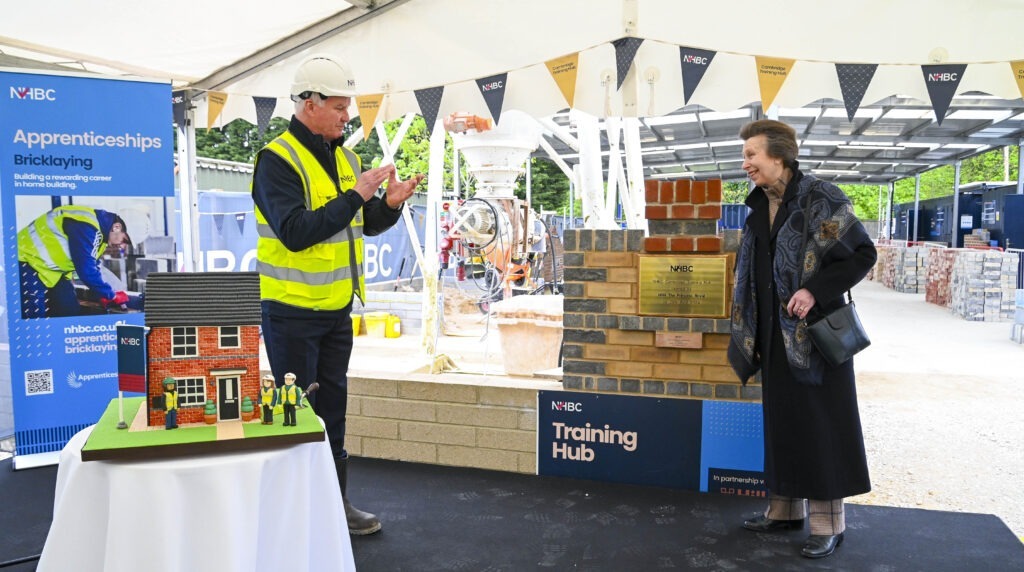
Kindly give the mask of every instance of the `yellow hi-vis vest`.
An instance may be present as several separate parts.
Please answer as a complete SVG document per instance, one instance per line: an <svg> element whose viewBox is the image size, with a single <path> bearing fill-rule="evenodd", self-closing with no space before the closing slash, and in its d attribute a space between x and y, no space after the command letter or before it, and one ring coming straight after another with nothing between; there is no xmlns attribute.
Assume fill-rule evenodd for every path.
<svg viewBox="0 0 1024 572"><path fill-rule="evenodd" d="M177 410L178 408L178 393L175 389L174 391L165 391L164 395L165 397L165 407L166 411Z"/></svg>
<svg viewBox="0 0 1024 572"><path fill-rule="evenodd" d="M95 209L82 206L68 205L58 207L39 217L20 231L17 236L19 256L19 261L29 264L38 274L41 281L47 288L51 288L66 274L75 270L70 254L67 235L63 229L63 221L68 218L86 223L100 230L100 226ZM97 260L106 247L106 237L101 237L98 244L93 244L93 253Z"/></svg>
<svg viewBox="0 0 1024 572"><path fill-rule="evenodd" d="M349 225L325 241L298 252L288 250L273 231L257 206L255 210L258 231L257 248L257 270L260 276L261 299L314 310L340 310L350 303L354 294L364 300L365 282L362 271L363 257L363 214L360 208ZM351 188L362 171L358 156L349 149L338 147L335 156L339 181L334 181L317 160L291 133L287 131L263 148L282 158L296 171L303 183L306 208L313 210L323 207L328 201L337 197L342 187Z"/></svg>

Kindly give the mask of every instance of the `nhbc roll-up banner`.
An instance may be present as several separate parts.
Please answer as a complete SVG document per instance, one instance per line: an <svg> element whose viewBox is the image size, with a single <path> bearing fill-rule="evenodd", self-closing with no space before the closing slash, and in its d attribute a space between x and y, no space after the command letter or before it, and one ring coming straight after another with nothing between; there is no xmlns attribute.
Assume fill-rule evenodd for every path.
<svg viewBox="0 0 1024 572"><path fill-rule="evenodd" d="M0 70L0 197L5 295L3 300L9 328L9 353L15 436L15 469L56 463L61 449L76 432L96 421L118 390L116 325L143 325L144 276L150 269L173 269L173 241L169 214L173 215L173 140L170 84L156 82L120 80L100 77Z"/></svg>

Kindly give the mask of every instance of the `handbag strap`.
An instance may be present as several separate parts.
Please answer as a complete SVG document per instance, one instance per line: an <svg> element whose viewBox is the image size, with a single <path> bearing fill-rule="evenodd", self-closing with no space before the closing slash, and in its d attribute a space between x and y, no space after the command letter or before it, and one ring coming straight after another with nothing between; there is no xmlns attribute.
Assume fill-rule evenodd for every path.
<svg viewBox="0 0 1024 572"><path fill-rule="evenodd" d="M802 284L802 278L806 261L806 246L808 238L809 222L811 215L810 210L812 197L817 187L813 184L810 187L807 198L807 203L803 211L804 217L804 222L801 246L798 256L800 257L798 264L799 268L798 273L797 288L799 289ZM851 304L853 302L852 291L848 290L846 294Z"/></svg>

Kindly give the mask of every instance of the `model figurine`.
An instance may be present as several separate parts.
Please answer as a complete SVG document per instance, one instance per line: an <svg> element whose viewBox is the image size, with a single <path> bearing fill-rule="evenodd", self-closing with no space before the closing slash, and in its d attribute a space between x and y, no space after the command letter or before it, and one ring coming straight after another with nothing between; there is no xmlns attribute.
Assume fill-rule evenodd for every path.
<svg viewBox="0 0 1024 572"><path fill-rule="evenodd" d="M280 389L280 399L283 405L284 415L284 426L296 426L296 407L302 405L303 392L295 383L296 378L295 374L289 372L285 374L284 379L285 384Z"/></svg>
<svg viewBox="0 0 1024 572"><path fill-rule="evenodd" d="M262 377L262 385L259 396L259 402L262 407L262 424L267 425L273 424L273 411L278 401L278 391L275 384L275 377L271 374L267 374Z"/></svg>
<svg viewBox="0 0 1024 572"><path fill-rule="evenodd" d="M176 389L176 381L172 378L167 377L164 381L164 392L165 418L165 429L169 430L178 428L177 420L178 404L178 393Z"/></svg>

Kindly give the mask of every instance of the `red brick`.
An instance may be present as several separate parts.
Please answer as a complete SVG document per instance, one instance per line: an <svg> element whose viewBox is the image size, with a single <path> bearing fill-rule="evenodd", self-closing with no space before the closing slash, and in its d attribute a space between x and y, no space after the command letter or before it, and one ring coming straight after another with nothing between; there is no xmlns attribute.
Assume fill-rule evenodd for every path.
<svg viewBox="0 0 1024 572"><path fill-rule="evenodd" d="M681 179L676 181L675 182L675 197L674 199L676 203L689 203L691 200L691 181L688 179Z"/></svg>
<svg viewBox="0 0 1024 572"><path fill-rule="evenodd" d="M664 220L669 219L668 206L662 205L647 205L645 208L645 217L649 220Z"/></svg>
<svg viewBox="0 0 1024 572"><path fill-rule="evenodd" d="M660 183L659 202L663 204L671 204L674 200L674 181L663 181Z"/></svg>
<svg viewBox="0 0 1024 572"><path fill-rule="evenodd" d="M649 179L645 181L645 199L648 204L657 203L659 199L659 180Z"/></svg>
<svg viewBox="0 0 1024 572"><path fill-rule="evenodd" d="M647 252L668 252L668 241L667 237L661 236L654 236L652 237L648 237L644 239L644 250Z"/></svg>
<svg viewBox="0 0 1024 572"><path fill-rule="evenodd" d="M669 218L674 219L691 219L695 218L695 211L693 205L685 204L675 204L670 207L670 213Z"/></svg>
<svg viewBox="0 0 1024 572"><path fill-rule="evenodd" d="M713 179L708 181L707 180L706 193L706 203L720 203L722 199L722 181L719 179Z"/></svg>
<svg viewBox="0 0 1024 572"><path fill-rule="evenodd" d="M708 204L698 206L697 209L696 218L701 220L712 219L719 219L722 215L722 207L720 203L712 205Z"/></svg>
<svg viewBox="0 0 1024 572"><path fill-rule="evenodd" d="M711 235L703 235L696 238L696 251L701 252L720 252L722 244L722 237Z"/></svg>
<svg viewBox="0 0 1024 572"><path fill-rule="evenodd" d="M669 251L674 252L694 252L694 236L683 235L685 236L680 236L672 237L670 241Z"/></svg>
<svg viewBox="0 0 1024 572"><path fill-rule="evenodd" d="M702 204L706 202L706 181L693 181L691 188L691 202L696 205Z"/></svg>

